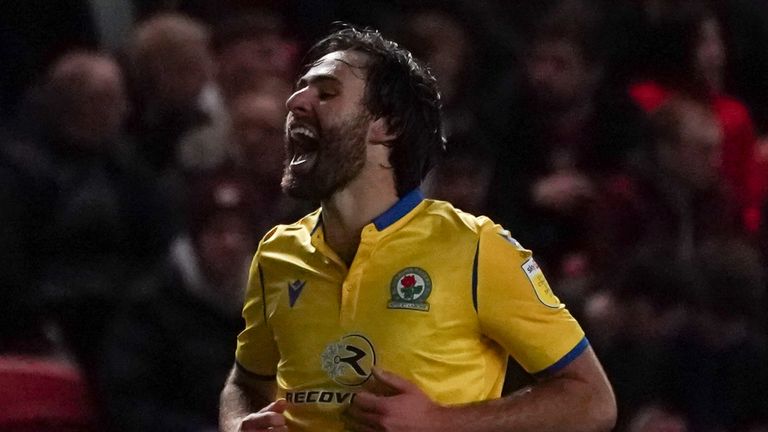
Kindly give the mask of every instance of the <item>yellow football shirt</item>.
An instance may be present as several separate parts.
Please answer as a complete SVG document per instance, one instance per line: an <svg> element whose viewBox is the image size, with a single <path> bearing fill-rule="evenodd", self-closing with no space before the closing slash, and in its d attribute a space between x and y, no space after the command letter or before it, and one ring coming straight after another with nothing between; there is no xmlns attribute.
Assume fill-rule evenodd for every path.
<svg viewBox="0 0 768 432"><path fill-rule="evenodd" d="M324 241L320 209L293 225L278 226L264 238L254 258L243 315L247 324L238 339L236 358L239 366L254 374L276 377L279 395L293 403L286 415L291 431L340 431L344 429L339 417L353 395L368 379L373 365L398 374L418 385L434 400L447 405L499 398L509 354L532 374L548 374L564 366L588 347L582 329L553 293L529 251L522 248L506 231L486 218L466 214L441 201L425 200L416 189L362 230L360 246L349 269Z"/></svg>

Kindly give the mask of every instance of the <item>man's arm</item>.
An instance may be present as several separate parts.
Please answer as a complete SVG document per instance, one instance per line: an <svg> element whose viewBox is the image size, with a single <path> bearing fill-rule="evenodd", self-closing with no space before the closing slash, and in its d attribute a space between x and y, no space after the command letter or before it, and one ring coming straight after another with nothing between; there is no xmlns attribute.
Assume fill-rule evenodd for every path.
<svg viewBox="0 0 768 432"><path fill-rule="evenodd" d="M276 385L273 379L267 379L251 374L235 365L232 370L225 384L220 400L219 425L222 432L255 431L288 431L282 414L287 406L287 402L283 400L273 401L276 394Z"/></svg>
<svg viewBox="0 0 768 432"><path fill-rule="evenodd" d="M512 431L518 432L535 431L608 431L613 428L616 418L616 403L611 387L592 349L588 347L584 352L557 373L507 397L464 405L441 406L430 400L426 394L413 384L398 376L387 372L375 371L376 390L360 392L355 397L345 416L348 428L353 431L462 431L469 430L481 432Z"/></svg>

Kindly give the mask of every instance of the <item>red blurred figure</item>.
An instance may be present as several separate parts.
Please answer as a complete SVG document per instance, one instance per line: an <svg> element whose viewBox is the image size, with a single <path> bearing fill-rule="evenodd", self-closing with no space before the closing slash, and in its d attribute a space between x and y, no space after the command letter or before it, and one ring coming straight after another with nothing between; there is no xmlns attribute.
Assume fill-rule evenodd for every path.
<svg viewBox="0 0 768 432"><path fill-rule="evenodd" d="M642 108L649 112L655 111L664 101L677 94L695 98L709 105L714 112L722 135L720 173L724 182L736 199L740 210L742 225L753 234L760 228L761 220L760 206L766 195L766 167L758 158L757 140L754 125L746 106L723 91L724 76L727 56L721 23L717 16L700 1L671 1L662 3L662 10L658 17L651 20L649 42L654 48L650 80L637 82L630 86L629 93Z"/></svg>

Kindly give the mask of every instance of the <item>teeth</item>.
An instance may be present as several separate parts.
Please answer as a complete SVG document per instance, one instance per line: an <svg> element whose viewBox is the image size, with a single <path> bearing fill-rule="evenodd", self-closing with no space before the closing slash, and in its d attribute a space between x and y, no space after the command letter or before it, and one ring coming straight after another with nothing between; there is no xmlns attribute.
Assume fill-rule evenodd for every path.
<svg viewBox="0 0 768 432"><path fill-rule="evenodd" d="M307 155L303 154L296 154L298 155L294 155L290 163L291 166L297 166L302 164L306 162L307 160Z"/></svg>
<svg viewBox="0 0 768 432"><path fill-rule="evenodd" d="M293 150L295 153L290 162L290 167L297 167L305 164L313 158L317 143L317 132L309 127L301 125L297 125L290 128L290 134L294 139L298 137L298 141L294 146Z"/></svg>
<svg viewBox="0 0 768 432"><path fill-rule="evenodd" d="M317 136L315 131L309 129L309 128L302 126L297 126L292 129L292 134L301 134L306 136L312 139L317 139Z"/></svg>

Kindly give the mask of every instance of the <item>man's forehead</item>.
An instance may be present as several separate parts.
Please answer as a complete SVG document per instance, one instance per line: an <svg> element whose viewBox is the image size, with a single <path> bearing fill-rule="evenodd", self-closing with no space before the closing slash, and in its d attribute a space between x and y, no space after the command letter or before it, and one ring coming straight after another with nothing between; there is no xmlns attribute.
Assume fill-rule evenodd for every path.
<svg viewBox="0 0 768 432"><path fill-rule="evenodd" d="M364 74L368 59L368 55L357 51L346 50L348 51L336 51L329 53L312 63L303 78L310 79L314 76L332 76L340 78L350 74L360 79L364 79Z"/></svg>

